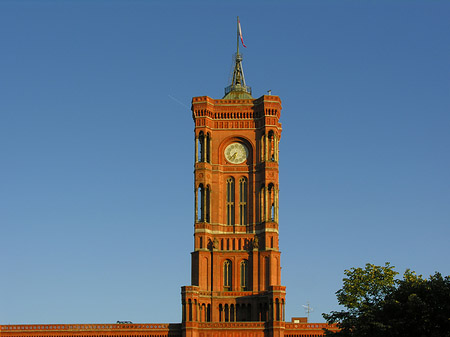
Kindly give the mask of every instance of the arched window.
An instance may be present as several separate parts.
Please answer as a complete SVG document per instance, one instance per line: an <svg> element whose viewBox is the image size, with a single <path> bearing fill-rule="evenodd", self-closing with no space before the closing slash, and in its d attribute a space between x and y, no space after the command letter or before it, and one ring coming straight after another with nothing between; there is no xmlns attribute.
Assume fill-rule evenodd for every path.
<svg viewBox="0 0 450 337"><path fill-rule="evenodd" d="M205 191L205 207L204 205L205 211L205 220L206 222L210 222L210 203L211 205L210 198L210 186L208 185Z"/></svg>
<svg viewBox="0 0 450 337"><path fill-rule="evenodd" d="M232 289L232 264L230 260L226 260L224 263L224 291L231 291Z"/></svg>
<svg viewBox="0 0 450 337"><path fill-rule="evenodd" d="M261 162L265 161L265 135L264 133L261 137L260 142L260 160Z"/></svg>
<svg viewBox="0 0 450 337"><path fill-rule="evenodd" d="M205 160L205 137L203 132L200 132L198 138L198 161L200 162L204 162Z"/></svg>
<svg viewBox="0 0 450 337"><path fill-rule="evenodd" d="M210 133L204 134L202 130L198 135L196 145L196 161L199 162L206 162L210 163L211 161L211 137Z"/></svg>
<svg viewBox="0 0 450 337"><path fill-rule="evenodd" d="M278 146L277 141L278 143L277 136L274 131L270 130L268 134L268 159L271 161L278 161L278 150L277 148Z"/></svg>
<svg viewBox="0 0 450 337"><path fill-rule="evenodd" d="M211 138L210 133L207 133L206 138L205 150L206 158L206 162L211 163L211 157L210 159L211 149Z"/></svg>
<svg viewBox="0 0 450 337"><path fill-rule="evenodd" d="M235 308L234 304L231 304L230 307L230 317L229 321L232 322L236 321L235 320L236 313L235 312Z"/></svg>
<svg viewBox="0 0 450 337"><path fill-rule="evenodd" d="M197 190L196 197L196 207L197 221L202 222L204 221L204 188L203 184L200 184Z"/></svg>
<svg viewBox="0 0 450 337"><path fill-rule="evenodd" d="M280 303L278 297L275 302L275 319L276 321L280 321Z"/></svg>
<svg viewBox="0 0 450 337"><path fill-rule="evenodd" d="M269 205L270 209L269 218L270 221L275 221L275 191L273 183L269 184L268 193Z"/></svg>
<svg viewBox="0 0 450 337"><path fill-rule="evenodd" d="M190 298L188 301L188 312L189 310L188 317L188 321L192 321L193 320L192 311L192 303Z"/></svg>
<svg viewBox="0 0 450 337"><path fill-rule="evenodd" d="M277 134L275 132L274 139L274 151L275 161L278 162L279 160L279 142Z"/></svg>
<svg viewBox="0 0 450 337"><path fill-rule="evenodd" d="M241 290L243 291L247 291L248 289L248 262L247 260L243 260L241 263L240 268L240 282Z"/></svg>
<svg viewBox="0 0 450 337"><path fill-rule="evenodd" d="M231 177L227 179L226 198L226 207L227 225L234 225L235 223L235 210L234 208L235 196L234 179Z"/></svg>
<svg viewBox="0 0 450 337"><path fill-rule="evenodd" d="M245 177L241 177L239 181L239 217L240 225L247 225L247 193L248 195L247 188L247 180Z"/></svg>
<svg viewBox="0 0 450 337"><path fill-rule="evenodd" d="M200 184L196 192L197 192L195 196L196 210L196 221L201 222L210 222L210 188L209 184L206 188L201 184Z"/></svg>
<svg viewBox="0 0 450 337"><path fill-rule="evenodd" d="M229 313L230 315L229 309L229 305L227 304L225 304L224 309L224 320L225 322L229 322L229 315L230 317Z"/></svg>

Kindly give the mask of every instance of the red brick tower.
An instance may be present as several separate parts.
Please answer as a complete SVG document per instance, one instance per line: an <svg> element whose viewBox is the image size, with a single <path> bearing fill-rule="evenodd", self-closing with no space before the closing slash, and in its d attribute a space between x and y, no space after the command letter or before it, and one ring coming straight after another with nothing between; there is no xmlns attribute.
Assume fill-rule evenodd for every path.
<svg viewBox="0 0 450 337"><path fill-rule="evenodd" d="M278 243L278 149L281 132L280 116L281 102L279 96L265 95L255 100L251 95L251 88L246 86L242 66L242 59L238 48L232 82L225 90L225 97L216 100L206 96L192 98L192 109L195 126L195 217L194 250L192 254L192 273L191 286L182 287L182 320L184 336L198 336L203 322L265 322L265 329L269 336L283 336L284 323L285 287L281 286L280 271L280 253Z"/></svg>
<svg viewBox="0 0 450 337"><path fill-rule="evenodd" d="M255 100L251 95L251 88L246 86L242 65L242 57L239 53L239 27L238 23L238 45L232 82L225 90L225 97L216 100L206 96L192 98L192 109L195 126L195 215L194 250L192 254L192 274L191 285L182 287L182 323L139 323L123 322L100 324L34 324L0 325L0 336L15 337L71 337L82 336L103 337L107 336L178 337L315 337L324 335L324 329L338 330L337 326L323 323L308 323L307 318L293 318L291 323L285 322L285 287L280 284L280 254L278 242L278 176L279 142L282 130L280 122L281 102L279 96L265 95Z"/></svg>

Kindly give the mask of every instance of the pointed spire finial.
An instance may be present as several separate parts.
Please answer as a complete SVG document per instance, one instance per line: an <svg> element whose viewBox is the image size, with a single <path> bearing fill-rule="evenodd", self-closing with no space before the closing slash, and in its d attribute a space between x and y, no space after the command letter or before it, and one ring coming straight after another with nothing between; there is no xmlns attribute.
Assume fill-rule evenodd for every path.
<svg viewBox="0 0 450 337"><path fill-rule="evenodd" d="M242 64L243 57L239 52L239 40L241 40L243 46L246 47L243 41L242 31L240 24L239 17L237 17L237 51L234 58L235 62L231 84L225 88L225 94L224 98L229 98L232 96L235 98L252 98L251 93L251 87L246 86L244 74Z"/></svg>

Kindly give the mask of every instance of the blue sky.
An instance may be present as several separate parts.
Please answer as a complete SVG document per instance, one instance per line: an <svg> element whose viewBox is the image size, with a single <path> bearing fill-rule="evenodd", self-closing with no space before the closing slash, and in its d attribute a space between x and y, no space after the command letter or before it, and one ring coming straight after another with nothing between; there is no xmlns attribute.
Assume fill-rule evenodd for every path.
<svg viewBox="0 0 450 337"><path fill-rule="evenodd" d="M344 269L389 261L402 273L408 267L426 276L437 271L450 275L450 154L450 3L446 1L192 1L0 1L0 232L0 323L72 323L129 321L138 322L177 322L181 321L180 287L190 283L190 253L193 248L193 124L190 109L191 97L206 95L220 99L229 79L236 42L236 15L240 16L245 41L244 66L247 82L256 98L270 90L281 97L283 131L280 149L280 240L282 255L282 283L287 286L286 317L306 315L302 306L309 301L314 310L309 319L322 322L321 313L338 309L335 293L340 287Z"/></svg>

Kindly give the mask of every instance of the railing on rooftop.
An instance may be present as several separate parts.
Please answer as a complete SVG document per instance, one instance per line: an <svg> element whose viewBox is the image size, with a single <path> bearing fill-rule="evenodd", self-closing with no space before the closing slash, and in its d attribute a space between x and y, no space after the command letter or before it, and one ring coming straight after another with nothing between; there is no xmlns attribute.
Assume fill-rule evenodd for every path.
<svg viewBox="0 0 450 337"><path fill-rule="evenodd" d="M26 331L55 331L92 330L164 330L181 330L181 324L165 324L158 323L124 324L111 323L109 324L35 324L25 325L21 324L17 325L0 325L0 331L4 332L19 331L17 330Z"/></svg>
<svg viewBox="0 0 450 337"><path fill-rule="evenodd" d="M225 95L233 91L240 92L246 92L250 94L250 95L252 94L252 90L250 86L236 85L231 85L225 88Z"/></svg>

